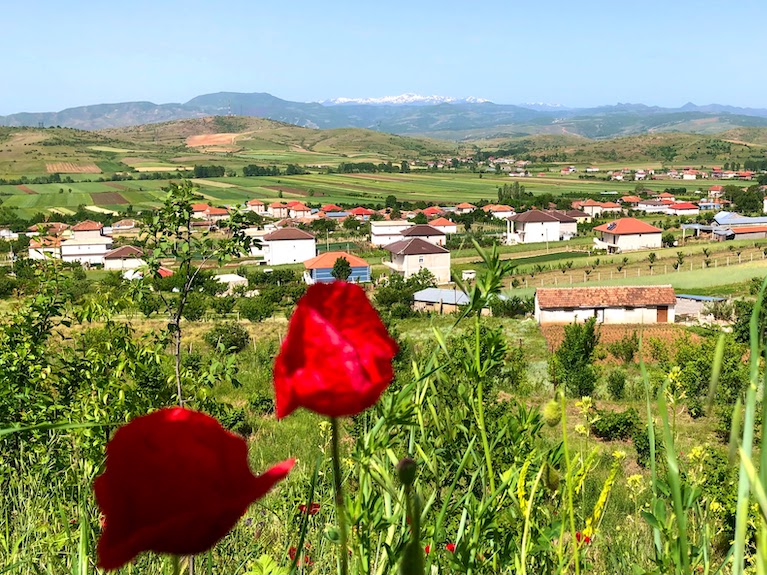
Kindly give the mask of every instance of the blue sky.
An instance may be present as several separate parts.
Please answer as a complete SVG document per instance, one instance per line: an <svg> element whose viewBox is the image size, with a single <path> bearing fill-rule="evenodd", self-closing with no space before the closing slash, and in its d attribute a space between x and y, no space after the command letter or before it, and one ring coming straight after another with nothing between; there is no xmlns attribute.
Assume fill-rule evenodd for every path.
<svg viewBox="0 0 767 575"><path fill-rule="evenodd" d="M184 102L197 95L220 91L267 92L288 100L315 101L339 96L356 97L395 95L406 92L452 96L478 96L500 103L543 102L580 106L633 102L669 106L715 103L767 108L767 54L762 37L749 22L763 22L767 16L767 1L741 0L736 3L713 0L602 0L531 2L490 0L480 3L451 1L327 2L285 2L176 0L90 1L31 0L5 3L0 38L0 115L24 111L53 111L73 106L122 101Z"/></svg>

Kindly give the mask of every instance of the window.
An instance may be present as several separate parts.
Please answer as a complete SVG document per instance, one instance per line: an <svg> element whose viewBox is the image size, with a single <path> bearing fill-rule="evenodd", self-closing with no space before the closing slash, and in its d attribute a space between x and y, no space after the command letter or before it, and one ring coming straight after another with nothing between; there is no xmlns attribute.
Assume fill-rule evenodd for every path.
<svg viewBox="0 0 767 575"><path fill-rule="evenodd" d="M424 262L424 256L419 256L419 264L423 264Z"/></svg>

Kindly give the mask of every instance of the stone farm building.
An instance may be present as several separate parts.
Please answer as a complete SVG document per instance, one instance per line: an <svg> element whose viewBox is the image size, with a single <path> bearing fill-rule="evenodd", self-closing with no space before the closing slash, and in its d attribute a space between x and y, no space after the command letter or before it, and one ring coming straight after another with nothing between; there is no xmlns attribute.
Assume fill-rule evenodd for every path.
<svg viewBox="0 0 767 575"><path fill-rule="evenodd" d="M585 321L594 316L598 323L613 324L636 324L673 323L675 318L676 295L671 285L659 286L611 286L560 288L537 288L535 295L535 319L540 324L566 324Z"/></svg>
<svg viewBox="0 0 767 575"><path fill-rule="evenodd" d="M335 262L340 258L344 259L349 262L351 269L351 276L345 281L359 283L371 282L371 268L369 263L360 257L352 255L342 251L332 251L323 253L303 263L306 269L304 276L306 283L310 284L331 282L335 280L332 273Z"/></svg>
<svg viewBox="0 0 767 575"><path fill-rule="evenodd" d="M636 250L662 248L662 230L643 221L633 218L622 218L596 227L593 229L600 234L600 238L594 238L594 242L597 248L606 250L610 253L618 253Z"/></svg>
<svg viewBox="0 0 767 575"><path fill-rule="evenodd" d="M420 238L409 238L388 245L383 248L391 253L391 260L382 262L391 270L402 275L406 278L416 274L423 269L428 269L435 277L438 284L444 284L450 282L451 277L450 264L450 252L445 248L426 241Z"/></svg>

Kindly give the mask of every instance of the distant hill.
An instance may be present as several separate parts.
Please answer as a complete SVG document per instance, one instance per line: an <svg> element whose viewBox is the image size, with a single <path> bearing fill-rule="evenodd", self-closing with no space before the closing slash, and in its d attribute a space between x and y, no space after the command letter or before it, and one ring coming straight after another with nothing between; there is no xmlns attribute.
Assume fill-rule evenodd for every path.
<svg viewBox="0 0 767 575"><path fill-rule="evenodd" d="M740 108L715 104L700 106L689 103L679 108L665 108L640 104L622 104L577 109L537 104L503 105L485 101L452 100L434 97L419 101L420 105L407 105L407 98L388 98L352 100L345 99L343 104L290 102L266 93L220 92L198 96L185 103L157 104L149 102L131 102L78 107L47 113L23 113L0 117L0 126L58 126L92 130L124 127L214 116L245 116L263 118L312 129L361 128L403 135L425 135L435 138L461 140L546 134L569 134L596 139L604 139L661 131L711 134L742 127L767 127L767 109Z"/></svg>

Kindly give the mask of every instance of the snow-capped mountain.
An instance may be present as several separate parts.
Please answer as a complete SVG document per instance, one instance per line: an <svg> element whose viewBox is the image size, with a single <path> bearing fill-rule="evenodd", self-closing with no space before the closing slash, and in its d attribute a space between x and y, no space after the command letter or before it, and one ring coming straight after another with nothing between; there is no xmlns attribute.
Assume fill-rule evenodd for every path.
<svg viewBox="0 0 767 575"><path fill-rule="evenodd" d="M387 96L376 98L353 98L341 97L322 101L318 103L328 106L343 105L433 105L447 103L455 104L468 103L481 103L490 102L488 100L471 96L463 98L448 97L435 95L425 96L413 93L407 93L395 96Z"/></svg>
<svg viewBox="0 0 767 575"><path fill-rule="evenodd" d="M540 102L529 102L527 103L523 103L518 105L521 107L538 111L564 111L572 109L561 104Z"/></svg>

